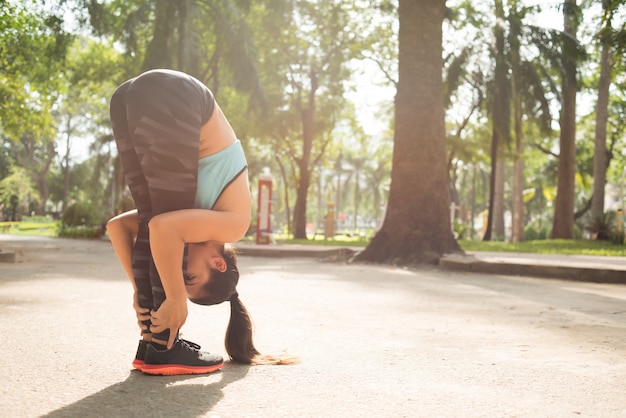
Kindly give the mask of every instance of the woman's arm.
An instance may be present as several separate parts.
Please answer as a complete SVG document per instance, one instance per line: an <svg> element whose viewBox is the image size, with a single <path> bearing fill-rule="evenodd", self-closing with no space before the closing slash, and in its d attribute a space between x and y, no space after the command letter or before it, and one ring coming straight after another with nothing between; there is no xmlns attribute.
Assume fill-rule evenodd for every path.
<svg viewBox="0 0 626 418"><path fill-rule="evenodd" d="M167 298L177 298L181 301L186 295L181 267L185 243L193 243L211 241L226 243L236 242L243 237L249 228L251 216L251 199L247 170L222 193L213 210L199 209L187 209L169 212L154 216L149 223L150 233L150 244L154 261L160 276Z"/></svg>
<svg viewBox="0 0 626 418"><path fill-rule="evenodd" d="M138 217L137 210L133 210L114 217L107 222L107 230L114 250L122 266L130 280L135 290L137 291L133 276L132 265L132 253L135 239L138 232Z"/></svg>
<svg viewBox="0 0 626 418"><path fill-rule="evenodd" d="M165 329L179 329L185 322L187 315L187 298L182 269L184 247L185 243L193 243L211 241L226 243L238 241L249 229L251 214L251 199L246 171L225 189L212 210L198 209L188 209L168 212L154 216L149 222L150 236L150 246L154 262L159 273L166 298L157 311L152 313L152 331L157 333ZM176 333L172 332L166 346L171 347Z"/></svg>
<svg viewBox="0 0 626 418"><path fill-rule="evenodd" d="M209 241L216 241L222 243L236 242L243 237L249 228L250 220L250 212L227 212L199 209L188 209L164 213L153 217L149 223L150 233L150 244L153 258L161 279L167 298L187 298L181 268L185 243L193 243Z"/></svg>
<svg viewBox="0 0 626 418"><path fill-rule="evenodd" d="M183 254L185 243L210 241L231 242L239 240L248 229L250 218L249 212L244 215L236 212L223 212L199 209L189 209L164 213L153 217L149 224L150 232L150 245L154 262L159 273L166 298L157 311L152 311L152 332L157 333L169 327L171 336L167 342L168 349L172 347L176 334L171 330L180 329L184 324L187 317L187 297L182 270Z"/></svg>

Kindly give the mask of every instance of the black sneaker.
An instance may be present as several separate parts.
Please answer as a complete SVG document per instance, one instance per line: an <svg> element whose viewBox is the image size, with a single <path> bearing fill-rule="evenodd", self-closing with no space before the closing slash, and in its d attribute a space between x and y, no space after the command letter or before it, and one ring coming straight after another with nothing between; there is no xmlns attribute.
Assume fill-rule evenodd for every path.
<svg viewBox="0 0 626 418"><path fill-rule="evenodd" d="M225 364L221 356L201 351L199 345L178 338L170 350L158 350L151 344L147 344L145 354L144 363L141 369L145 374L160 375L170 375L199 374L210 373L218 370Z"/></svg>
<svg viewBox="0 0 626 418"><path fill-rule="evenodd" d="M145 361L145 357L146 349L149 343L142 339L139 342L135 358L132 363L133 368L141 371L143 367ZM187 340L181 339L183 341L194 348L200 351L201 347L199 344Z"/></svg>
<svg viewBox="0 0 626 418"><path fill-rule="evenodd" d="M132 363L133 368L138 369L136 370L141 370L144 364L145 354L148 343L145 340L141 339L138 346L135 358Z"/></svg>

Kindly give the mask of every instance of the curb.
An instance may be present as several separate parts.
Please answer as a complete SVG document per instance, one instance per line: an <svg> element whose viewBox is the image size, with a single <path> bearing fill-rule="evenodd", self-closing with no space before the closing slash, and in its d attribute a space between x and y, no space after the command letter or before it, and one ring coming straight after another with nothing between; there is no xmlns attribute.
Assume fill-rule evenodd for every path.
<svg viewBox="0 0 626 418"><path fill-rule="evenodd" d="M470 255L455 255L453 254L442 257L439 262L439 267L445 270L519 276L535 277L597 283L616 284L626 284L626 270L597 267L571 266L551 264L539 264L517 263L510 261L504 261L492 262L484 261Z"/></svg>
<svg viewBox="0 0 626 418"><path fill-rule="evenodd" d="M16 262L16 256L15 252L2 252L0 249L0 262L12 263Z"/></svg>

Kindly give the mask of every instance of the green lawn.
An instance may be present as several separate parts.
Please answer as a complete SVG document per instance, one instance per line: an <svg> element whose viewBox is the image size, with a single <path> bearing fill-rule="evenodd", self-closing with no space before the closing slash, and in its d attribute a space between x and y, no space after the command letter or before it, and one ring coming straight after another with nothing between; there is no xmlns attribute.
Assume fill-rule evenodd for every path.
<svg viewBox="0 0 626 418"><path fill-rule="evenodd" d="M514 244L513 243L497 242L467 241L459 241L459 243L465 251L480 251L513 252L551 254L591 255L600 256L626 256L626 246L614 244L609 241L581 240L538 240Z"/></svg>
<svg viewBox="0 0 626 418"><path fill-rule="evenodd" d="M529 241L516 244L504 242L490 242L461 240L459 243L462 249L466 251L514 252L552 254L570 254L604 256L626 256L626 245L618 245L605 241L579 240L545 240ZM321 237L315 240L296 240L277 237L276 242L290 244L344 246L365 247L369 241L362 238L336 237L333 239L325 240Z"/></svg>
<svg viewBox="0 0 626 418"><path fill-rule="evenodd" d="M18 235L37 236L56 237L57 233L58 221L24 221L22 222L0 222L0 233L5 234Z"/></svg>
<svg viewBox="0 0 626 418"><path fill-rule="evenodd" d="M579 240L543 240L531 241L515 244L504 242L490 242L461 240L459 243L463 250L468 251L513 252L550 254L569 254L607 256L626 256L626 245L618 245L605 241ZM58 221L31 221L27 220L22 222L0 222L0 233L6 234L57 237ZM276 242L287 244L338 246L365 247L370 240L359 236L338 235L333 239L324 239L322 235L317 235L315 239L303 240L290 239L283 236L274 236ZM248 236L245 241L254 243L254 236Z"/></svg>

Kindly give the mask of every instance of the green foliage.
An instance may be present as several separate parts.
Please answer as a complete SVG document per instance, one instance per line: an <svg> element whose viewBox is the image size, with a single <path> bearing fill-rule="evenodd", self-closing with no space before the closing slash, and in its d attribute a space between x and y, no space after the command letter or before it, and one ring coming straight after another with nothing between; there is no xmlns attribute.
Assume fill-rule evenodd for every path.
<svg viewBox="0 0 626 418"><path fill-rule="evenodd" d="M607 212L594 214L592 213L588 213L583 220L583 227L592 234L595 239L602 241L610 241L616 243L624 243L624 232L619 230L618 225L618 214L614 211L605 211Z"/></svg>
<svg viewBox="0 0 626 418"><path fill-rule="evenodd" d="M58 77L54 76L62 69L66 50L73 36L63 31L63 20L52 14L48 14L34 1L24 1L18 2L0 2L0 113L2 117L1 124L3 136L17 141L24 132L30 132L37 138L50 137L53 133L52 108Z"/></svg>
<svg viewBox="0 0 626 418"><path fill-rule="evenodd" d="M74 226L74 227L61 224L58 231L58 236L65 238L101 238L104 234L104 228L100 227L91 226Z"/></svg>
<svg viewBox="0 0 626 418"><path fill-rule="evenodd" d="M532 225L527 225L524 229L524 239L528 241L543 240L548 239L550 230L547 226L539 227Z"/></svg>
<svg viewBox="0 0 626 418"><path fill-rule="evenodd" d="M39 199L39 195L34 185L25 168L16 166L12 166L10 175L0 180L0 203L4 203L5 211L10 210L16 210L18 217L28 213L29 204ZM16 208L12 207L17 204Z"/></svg>
<svg viewBox="0 0 626 418"><path fill-rule="evenodd" d="M613 244L619 245L623 245L625 242L625 231L614 230L611 236L611 240Z"/></svg>
<svg viewBox="0 0 626 418"><path fill-rule="evenodd" d="M48 218L42 217L24 217L21 222L0 222L0 233L5 234L27 236L35 236L56 237L59 225L59 221L54 221Z"/></svg>
<svg viewBox="0 0 626 418"><path fill-rule="evenodd" d="M68 206L68 207L64 212L62 218L62 227L101 227L101 225L105 223L108 218L106 212L101 205L97 205L85 202L77 202Z"/></svg>
<svg viewBox="0 0 626 418"><path fill-rule="evenodd" d="M468 230L469 232L469 227L467 223L462 221L459 219L455 219L454 222L453 227L454 235L457 240L467 238Z"/></svg>

